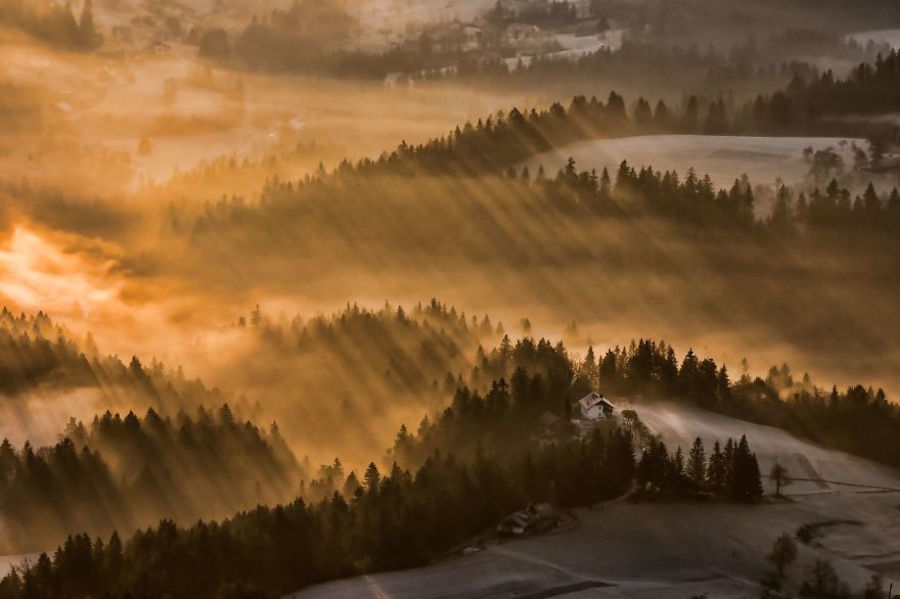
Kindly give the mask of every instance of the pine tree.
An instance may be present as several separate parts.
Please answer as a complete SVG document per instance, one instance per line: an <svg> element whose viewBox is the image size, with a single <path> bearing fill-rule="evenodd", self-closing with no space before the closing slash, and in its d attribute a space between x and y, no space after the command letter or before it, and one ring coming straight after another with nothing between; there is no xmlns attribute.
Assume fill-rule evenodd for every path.
<svg viewBox="0 0 900 599"><path fill-rule="evenodd" d="M586 381L592 389L596 389L598 382L598 366L593 348L591 345L588 349L585 357L581 366L581 375Z"/></svg>
<svg viewBox="0 0 900 599"><path fill-rule="evenodd" d="M685 470L685 463L683 451L680 445L676 450L672 462L675 474L679 477L684 476Z"/></svg>
<svg viewBox="0 0 900 599"><path fill-rule="evenodd" d="M726 443L723 453L723 460L725 468L725 486L727 489L731 489L733 485L734 471L734 465L735 445L733 439L729 438Z"/></svg>
<svg viewBox="0 0 900 599"><path fill-rule="evenodd" d="M709 465L707 471L707 482L711 490L716 493L722 493L727 484L728 474L728 469L725 456L722 452L719 441L717 439L714 444L713 452L709 459Z"/></svg>
<svg viewBox="0 0 900 599"><path fill-rule="evenodd" d="M364 477L366 489L371 494L377 493L380 480L380 475L376 465L372 461L367 468Z"/></svg>
<svg viewBox="0 0 900 599"><path fill-rule="evenodd" d="M735 499L742 501L752 501L762 496L762 490L761 477L757 458L750 450L748 442L744 434L733 451L731 480L729 486L730 495Z"/></svg>
<svg viewBox="0 0 900 599"><path fill-rule="evenodd" d="M701 438L697 437L694 442L689 454L687 469L687 476L699 487L703 487L706 477L706 461L704 445Z"/></svg>

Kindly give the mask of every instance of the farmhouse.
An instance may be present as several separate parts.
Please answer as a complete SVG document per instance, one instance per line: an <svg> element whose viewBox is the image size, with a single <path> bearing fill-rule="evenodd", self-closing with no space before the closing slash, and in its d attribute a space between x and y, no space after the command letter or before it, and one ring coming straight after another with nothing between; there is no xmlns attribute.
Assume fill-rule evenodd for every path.
<svg viewBox="0 0 900 599"><path fill-rule="evenodd" d="M594 391L579 400L576 405L578 412L576 415L580 420L593 422L599 420L611 418L616 410L615 406L600 393Z"/></svg>

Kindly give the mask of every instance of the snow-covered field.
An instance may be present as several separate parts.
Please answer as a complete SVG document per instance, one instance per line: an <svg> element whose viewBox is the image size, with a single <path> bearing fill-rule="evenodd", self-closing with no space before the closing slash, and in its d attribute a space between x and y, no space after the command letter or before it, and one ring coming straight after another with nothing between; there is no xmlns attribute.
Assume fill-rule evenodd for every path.
<svg viewBox="0 0 900 599"><path fill-rule="evenodd" d="M647 426L656 433L673 449L680 445L686 453L696 437L700 436L709 449L717 438L723 443L730 437L737 439L745 433L759 459L761 471L765 474L776 460L786 467L794 477L814 480L796 482L782 491L789 495L802 495L859 489L873 491L889 489L900 492L900 472L870 461L801 441L781 429L761 426L676 403L617 403L620 408L633 407ZM774 493L774 484L766 490Z"/></svg>
<svg viewBox="0 0 900 599"><path fill-rule="evenodd" d="M576 143L535 156L526 162L533 173L541 164L551 176L572 156L580 169L607 168L612 176L623 159L635 168L651 165L657 170L675 170L683 177L692 166L700 177L708 173L717 186L728 186L743 174L747 174L753 184L773 184L778 177L788 184L800 182L810 169L803 156L803 149L811 145L815 151L830 147L842 154L847 168L853 167L850 143L854 142L863 149L868 145L864 140L832 138L681 135L647 135L612 139L590 140Z"/></svg>
<svg viewBox="0 0 900 599"><path fill-rule="evenodd" d="M900 473L795 439L783 431L739 421L678 404L642 403L634 406L643 421L672 445L688 445L696 435L710 441L746 434L765 473L776 457L798 478L825 479L817 482L796 482L785 489L790 499L752 506L709 503L631 504L621 500L579 511L580 525L566 532L490 546L481 552L418 569L353 578L312 587L291 597L376 597L405 598L474 597L686 597L704 594L711 597L758 597L757 581L771 570L764 559L776 537L786 532L794 534L800 525L825 522L811 546L801 545L798 562L787 573L795 584L815 558L829 558L851 588L860 589L876 571L885 577L885 582L900 582Z"/></svg>
<svg viewBox="0 0 900 599"><path fill-rule="evenodd" d="M612 50L617 50L621 48L625 29L617 29L594 35L579 35L571 33L558 34L553 37L564 50L549 54L552 56L576 59L584 55L592 53L604 48Z"/></svg>

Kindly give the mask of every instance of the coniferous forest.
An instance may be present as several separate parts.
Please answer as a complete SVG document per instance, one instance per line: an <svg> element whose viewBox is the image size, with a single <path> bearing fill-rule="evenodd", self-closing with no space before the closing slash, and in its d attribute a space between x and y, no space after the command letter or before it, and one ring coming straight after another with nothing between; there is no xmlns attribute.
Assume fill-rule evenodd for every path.
<svg viewBox="0 0 900 599"><path fill-rule="evenodd" d="M340 458L302 482L300 496L287 504L249 509L221 522L203 520L183 528L167 518L130 536L69 535L56 551L7 576L0 587L10 597L101 596L268 596L321 581L368 571L420 565L487 529L520 505L549 501L560 507L584 506L629 493L634 501L684 500L758 502L762 495L760 466L747 438L717 440L708 451L699 437L690 447L670 449L633 415L623 414L622 424L581 437L564 427L575 396L598 385L617 394L673 396L709 409L780 426L816 441L894 465L899 457L875 450L888 447L900 428L900 416L880 390L874 395L861 387L827 393L806 382L793 382L788 368L773 368L766 378L730 380L727 369L689 351L679 364L672 346L643 339L596 357L592 349L581 361L571 358L563 345L526 337L512 343L506 335L473 369L471 385L457 388L448 407L435 420L423 419L414 433L402 426L390 451L393 466L382 474L373 460L365 469L345 471ZM72 421L59 445L37 452L28 445L19 453L6 442L1 446L9 510L27 496L30 510L50 510L62 496L68 505L103 504L108 518L114 500L133 509L154 497L147 479L161 457L185 462L202 459L198 442L216 449L216 467L200 462L193 473L178 473L178 480L213 471L224 481L249 480L248 474L221 468L240 468L258 450L271 461L248 464L262 481L300 479L298 471L278 471L278 460L292 462L290 451L264 440L250 423L240 425L225 405L216 416L201 409L197 420L180 415L178 431L151 409L145 418L102 415L89 428ZM92 453L89 447L105 447L110 456L140 456L122 445L145 447L144 452L163 452L146 463L133 488L117 488L99 451ZM563 428L556 443L541 443L541 413L557 414ZM231 464L222 449L234 441L224 435L245 435L239 463ZM836 434L851 419L865 432L850 441ZM153 437L169 434L177 446L153 449ZM79 525L102 529L83 512ZM498 375L482 394L477 382ZM783 389L798 389L789 400L778 399ZM158 496L171 498L172 490L161 488ZM407 318L401 311L392 318L401 322ZM47 486L27 487L32 480ZM249 439L260 448L249 451Z"/></svg>
<svg viewBox="0 0 900 599"><path fill-rule="evenodd" d="M900 406L900 110L900 2L896 0L215 0L121 2L0 0L0 599L270 599L618 596L893 599L900 586Z"/></svg>

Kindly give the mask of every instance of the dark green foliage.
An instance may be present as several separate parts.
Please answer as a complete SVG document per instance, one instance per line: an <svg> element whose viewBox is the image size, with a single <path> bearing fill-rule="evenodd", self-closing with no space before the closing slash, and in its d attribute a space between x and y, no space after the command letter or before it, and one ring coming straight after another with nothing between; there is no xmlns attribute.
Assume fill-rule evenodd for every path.
<svg viewBox="0 0 900 599"><path fill-rule="evenodd" d="M736 448L724 459L714 452L707 467L703 460L704 451L701 439L696 439L691 451L689 467L686 471L680 446L674 454L670 454L662 441L652 437L643 452L637 468L637 481L640 487L635 498L677 498L695 496L703 491L720 498L752 503L762 497L761 480L756 456L750 450L746 437L742 437L738 444L728 439L728 446ZM703 476L705 470L714 475L708 478Z"/></svg>
<svg viewBox="0 0 900 599"><path fill-rule="evenodd" d="M781 189L776 211L770 219L760 219L754 214L755 200L751 181L743 176L727 188L716 189L708 176L702 177L692 170L682 174L656 171L651 167L634 168L623 160L614 176L606 172L579 171L573 159L554 176L510 176L510 167L535 154L574 140L625 133L628 126L618 115L616 94L611 94L608 104L576 96L568 110L557 104L542 112L521 113L517 110L456 129L447 136L414 147L405 143L375 160L365 159L354 165L346 161L332 172L296 182L269 181L262 193L259 207L249 207L240 200L224 200L207 208L192 227L192 240L200 250L207 237L224 235L238 226L241 233L233 243L249 243L265 233L267 243L299 257L307 256L314 240L334 242L346 228L355 232L354 244L378 243L397 250L430 249L429 256L438 262L453 256L453 247L479 248L489 259L549 260L554 254L533 256L533 248L523 247L492 219L482 218L485 210L501 210L526 221L564 218L586 236L607 219L626 222L650 215L679 226L685 236L741 233L740 241L765 247L786 242L798 247L828 242L839 232L852 247L874 247L876 241L895 241L900 221L900 200L878 197L873 188L856 201L828 175L826 191L816 189L794 200L787 189ZM461 229L433 230L423 223L449 221L461 211L471 226ZM398 221L371 218L373 207L406 215ZM472 194L470 177L476 176L484 194ZM295 235L300 226L306 235Z"/></svg>
<svg viewBox="0 0 900 599"><path fill-rule="evenodd" d="M240 322L247 323L270 354L277 357L276 364L287 363L289 372L278 373L279 378L291 377L302 378L304 369L313 369L318 376L326 368L336 369L331 374L335 388L332 393L348 396L366 393L370 381L381 378L393 394L421 393L449 372L458 373L471 367L467 355L476 348L479 336L493 336L494 330L489 321L467 322L465 314L432 298L427 304L420 303L407 310L387 304L379 310L362 309L356 304L349 304L341 311L329 317L320 316L304 322L299 317L290 322L276 322L257 307L249 318ZM317 391L321 386L323 377L310 376L309 392ZM355 373L354 380L340 380L347 371ZM325 356L332 359L315 362ZM354 351L348 351L347 347L352 344Z"/></svg>
<svg viewBox="0 0 900 599"><path fill-rule="evenodd" d="M841 393L835 388L826 393L810 384L795 383L787 366L773 367L768 379L744 377L732 384L723 365L719 367L711 358L699 359L690 349L677 369L674 350L662 342L640 340L625 348L616 347L605 354L598 367L600 387L610 393L629 395L640 393L667 398L681 398L708 409L745 420L778 427L818 443L895 466L900 465L900 446L893 441L900 432L900 408L890 402L883 391L856 385ZM709 459L707 478L714 487L720 488L725 484L721 459L731 459L727 445L721 453L716 447ZM755 495L755 489L744 488L742 494ZM755 466L748 462L741 466L751 472ZM783 389L790 390L787 400L780 397ZM738 444L731 451L740 449Z"/></svg>
<svg viewBox="0 0 900 599"><path fill-rule="evenodd" d="M100 356L90 337L80 343L42 312L29 316L22 314L17 316L4 307L0 313L0 393L10 396L22 396L39 387L65 390L89 388L97 391L112 404L135 400L153 405L160 411L176 411L180 408L221 403L223 399L220 393L206 389L198 380L187 381L180 371L166 371L162 364L154 360L151 365L145 366L134 356L128 365L115 356Z"/></svg>
<svg viewBox="0 0 900 599"><path fill-rule="evenodd" d="M714 446L707 459L702 443L696 440L687 457L679 450L672 455L661 441L641 433L646 442L639 464L635 467L631 434L615 428L577 440L563 425L549 443L538 437L542 412L565 414L564 396L577 397L576 391L596 374L602 384L618 384L620 391L664 392L726 411L743 406L748 393L758 399L761 389L774 395L774 385L791 383L783 366L768 381L743 379L733 384L715 362L688 354L679 369L674 350L664 343L641 341L608 353L600 362L589 357L575 364L562 346L525 338L513 345L506 337L496 349L481 354L476 378L500 373L485 393L459 388L450 407L433 422L425 420L414 435L401 426L393 450L394 467L382 473L373 462L362 476L345 475L340 460L326 468L307 494L321 499L244 512L222 523L199 523L185 530L166 520L121 544L116 538L102 544L85 536L72 537L54 554L6 577L0 585L0 598L56 597L62 588L72 596L192 597L265 596L293 590L320 581L372 570L414 566L492 526L507 512L533 501L551 501L561 506L581 505L623 494L635 476L640 484L639 498L692 498L703 492L722 499L753 502L762 494L758 464L746 438ZM75 423L70 436L105 435L111 439L150 427L159 417L99 418L91 434ZM828 403L832 410L868 410L872 402L852 391L845 399L835 391ZM36 481L49 469L34 457L20 457L7 446L0 454L3 466L31 460ZM53 463L73 463L74 444L68 441L57 448ZM824 567L809 585L831 585ZM233 418L224 409L217 418L227 429ZM190 427L194 436L204 417Z"/></svg>
<svg viewBox="0 0 900 599"><path fill-rule="evenodd" d="M373 463L366 472L364 485L348 499L338 493L313 505L300 500L273 508L259 507L218 524L201 522L185 530L164 519L157 528L140 531L123 546L114 539L106 544L83 535L70 538L51 558L44 555L32 566L12 573L0 583L0 599L73 597L171 597L175 598L268 597L295 590L316 582L370 570L408 567L424 563L428 558L493 525L505 514L529 501L553 499L564 505L578 505L619 495L629 487L634 466L630 435L616 429L606 437L598 433L586 441L569 441L516 453L491 456L480 453L466 461L435 451L414 474L395 465L388 475L381 475Z"/></svg>
<svg viewBox="0 0 900 599"><path fill-rule="evenodd" d="M0 516L5 524L1 548L5 551L29 551L58 541L62 530L108 531L117 527L127 531L166 514L184 519L227 514L258 502L283 500L293 496L302 472L275 427L268 436L250 423L238 422L226 404L214 415L201 408L195 418L182 414L175 418L161 418L152 408L142 420L130 412L125 418L107 412L88 427L72 419L61 442L52 447L36 450L27 442L21 451L16 451L7 440L0 443Z"/></svg>

